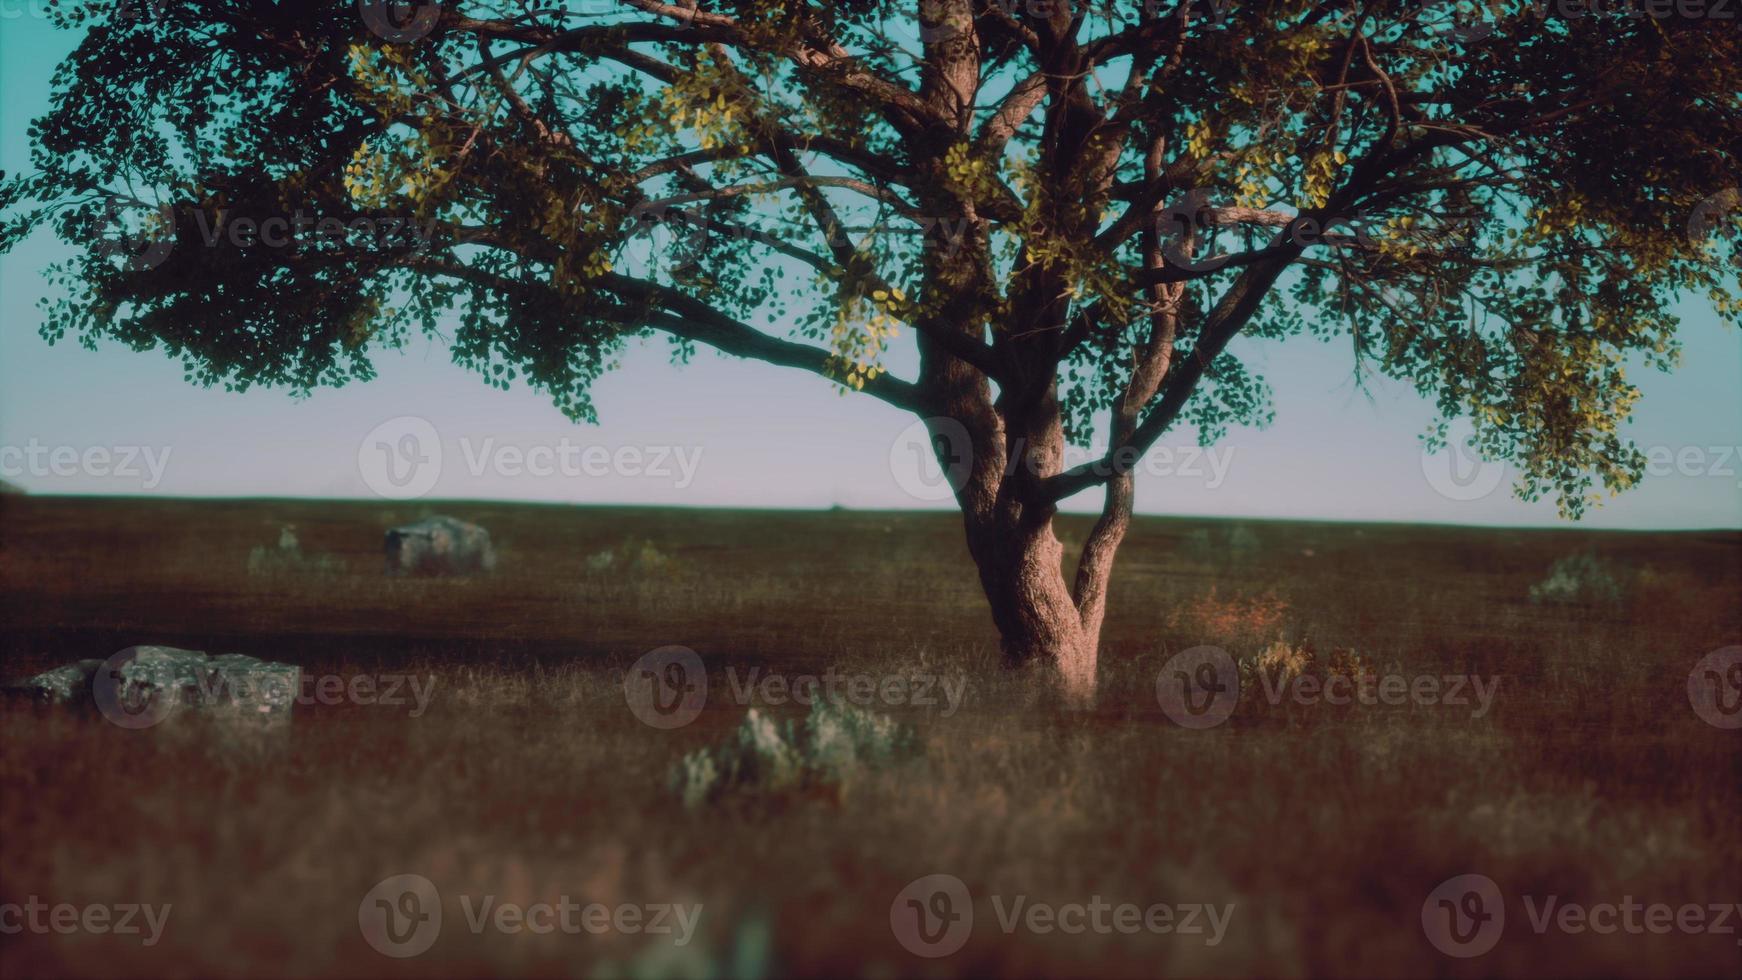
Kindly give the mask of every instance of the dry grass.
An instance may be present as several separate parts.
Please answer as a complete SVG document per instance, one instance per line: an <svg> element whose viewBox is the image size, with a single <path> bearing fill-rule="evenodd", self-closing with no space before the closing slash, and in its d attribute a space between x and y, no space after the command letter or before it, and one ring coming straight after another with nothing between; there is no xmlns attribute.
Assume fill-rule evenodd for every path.
<svg viewBox="0 0 1742 980"><path fill-rule="evenodd" d="M152 641L287 660L312 673L413 672L437 678L424 715L384 706L302 704L288 729L240 734L180 718L143 732L11 704L0 710L0 900L172 903L170 926L156 948L114 936L5 935L0 974L21 975L730 975L756 971L805 975L1736 975L1736 936L1532 935L1515 905L1501 946L1473 962L1443 958L1424 940L1418 918L1426 892L1452 874L1483 872L1508 891L1580 901L1736 902L1742 894L1742 751L1737 734L1706 726L1689 711L1684 686L1692 662L1742 633L1742 535L1605 534L1247 523L1234 550L1228 524L1141 520L1123 554L1105 641L1099 709L1069 716L1038 707L1027 682L995 672L994 637L949 515L777 514L460 505L439 508L493 529L502 571L480 581L388 580L381 575L380 530L422 512L408 507L296 502L127 502L6 498L0 511L0 593L8 674ZM641 725L624 704L621 673L641 653L670 643L697 649L722 692L727 669L966 675L964 709L893 708L921 737L917 761L855 777L836 793L743 800L687 812L665 784L673 761L733 729L745 709L716 696L694 725L663 732ZM1478 673L1502 678L1494 709L1479 721L1456 707L1270 704L1245 696L1228 724L1203 732L1174 727L1156 706L1155 676L1172 653L1208 642L1254 658L1276 642L1333 663L1418 674ZM702 902L699 938L682 950L643 937L470 934L454 898L463 893L509 901ZM1001 935L988 895L1044 900L1237 904L1226 941L1212 948L1180 936ZM380 878L423 873L448 897L442 939L422 958L391 961L368 948L357 928L357 902ZM909 880L939 871L961 877L979 898L973 939L951 958L920 961L894 942L888 905ZM1528 593L1559 558L1589 549L1622 573L1621 603L1533 605ZM249 576L249 550L274 543L285 522L326 571ZM588 556L645 541L670 560L629 570L589 571Z"/></svg>

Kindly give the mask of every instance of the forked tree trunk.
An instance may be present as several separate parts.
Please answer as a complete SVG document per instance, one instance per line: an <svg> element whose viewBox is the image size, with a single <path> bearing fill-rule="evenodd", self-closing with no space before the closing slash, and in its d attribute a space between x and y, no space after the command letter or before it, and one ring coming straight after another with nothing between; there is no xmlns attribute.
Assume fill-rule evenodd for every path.
<svg viewBox="0 0 1742 980"><path fill-rule="evenodd" d="M1099 630L1088 627L1062 571L1063 548L1053 532L1050 514L1041 519L1006 525L968 521L968 542L1001 639L1005 665L1020 669L1049 668L1056 671L1059 690L1068 705L1087 708L1094 701Z"/></svg>
<svg viewBox="0 0 1742 980"><path fill-rule="evenodd" d="M926 393L929 426L939 463L949 473L964 516L967 541L1000 638L1007 667L1051 670L1065 704L1083 709L1094 704L1100 632L1114 556L1131 518L1132 488L1129 473L1110 476L1103 513L1078 558L1074 587L1065 577L1063 548L1052 528L1057 502L1044 484L1062 471L1065 443L1058 377L1059 342L1070 311L1067 285L1043 263L1030 263L1024 290L1042 301L1015 304L1021 320L1007 325L1007 336L1025 338L1000 354L1000 383L995 394L987 370L959 357L945 338L953 335L965 348L981 346L993 290L982 258L991 252L987 222L970 220L944 247L926 250L927 276L939 301L919 333L920 389ZM1152 293L1168 309L1134 361L1130 383L1114 408L1114 445L1130 435L1139 414L1167 369L1178 297ZM946 197L931 203L948 214L957 204ZM1152 263L1161 262L1152 242Z"/></svg>
<svg viewBox="0 0 1742 980"><path fill-rule="evenodd" d="M1092 706L1095 697L1099 632L1115 550L1129 516L1129 496L1108 495L1109 504L1123 507L1112 521L1106 515L1091 534L1078 561L1075 588L1066 576L1064 548L1054 531L1055 505L1038 492L1038 483L1060 471L1064 442L1057 405L1048 395L1027 406L993 405L989 398L975 406L980 411L959 413L971 424L949 421L955 440L971 439L970 464L956 495L962 504L967 543L1000 637L1004 663L1009 669L1049 671L1065 705L1080 708ZM938 445L941 463L962 457L940 437Z"/></svg>

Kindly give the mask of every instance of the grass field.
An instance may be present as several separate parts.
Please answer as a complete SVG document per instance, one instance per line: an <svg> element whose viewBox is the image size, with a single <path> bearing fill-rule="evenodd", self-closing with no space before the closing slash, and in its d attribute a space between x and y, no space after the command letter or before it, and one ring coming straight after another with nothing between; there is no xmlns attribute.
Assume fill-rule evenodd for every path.
<svg viewBox="0 0 1742 980"><path fill-rule="evenodd" d="M148 642L297 663L307 676L419 677L427 704L299 703L289 726L254 730L178 718L134 732L87 714L8 702L0 715L0 902L170 904L161 939L28 931L0 936L0 973L106 975L1053 975L1738 975L1742 954L1735 932L1532 929L1538 903L1712 905L1742 901L1742 733L1705 723L1688 704L1688 673L1703 656L1742 638L1742 534L1482 530L1438 527L1139 519L1121 554L1102 651L1100 700L1093 712L1063 713L997 666L996 640L953 514L751 512L271 501L140 501L0 497L0 603L5 674L18 675ZM915 731L914 753L804 790L750 791L687 808L667 780L684 754L729 739L751 706L736 694L753 671L786 679L826 671L873 680L928 678L956 685L961 703L873 705ZM508 903L701 904L689 943L625 931L535 934L469 927L464 895ZM394 579L382 575L382 529L433 511L483 523L499 544L499 571L480 580ZM1047 929L1003 915L1017 895L1027 904L1232 905L1224 935ZM1175 653L1208 643L1253 671L1228 721L1200 731L1179 726L1159 705L1157 679ZM709 699L694 723L665 730L642 724L625 699L623 673L645 652L671 644L695 649L709 668ZM445 922L429 953L397 960L373 950L359 927L359 904L384 877L423 874L441 890ZM1505 934L1486 956L1446 957L1423 934L1423 903L1439 883L1463 873L1489 876L1505 896ZM921 959L896 939L891 908L910 881L955 875L973 895L974 928L956 953ZM1490 700L1335 705L1271 692L1277 684L1371 675L1480 681ZM798 705L758 704L778 720L803 715ZM1062 534L1080 541L1088 522L1067 518Z"/></svg>

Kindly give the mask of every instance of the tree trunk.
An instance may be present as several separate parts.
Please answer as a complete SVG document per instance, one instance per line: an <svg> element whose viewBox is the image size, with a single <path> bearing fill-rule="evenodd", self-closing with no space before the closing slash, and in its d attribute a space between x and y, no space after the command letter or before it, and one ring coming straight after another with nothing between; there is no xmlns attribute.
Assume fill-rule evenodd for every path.
<svg viewBox="0 0 1742 980"><path fill-rule="evenodd" d="M1065 702L1072 707L1091 707L1095 695L1098 637L1095 631L1087 628L1062 569L1062 546L1053 532L1051 515L1010 524L968 521L968 542L999 634L1005 665L1016 669L1051 668Z"/></svg>

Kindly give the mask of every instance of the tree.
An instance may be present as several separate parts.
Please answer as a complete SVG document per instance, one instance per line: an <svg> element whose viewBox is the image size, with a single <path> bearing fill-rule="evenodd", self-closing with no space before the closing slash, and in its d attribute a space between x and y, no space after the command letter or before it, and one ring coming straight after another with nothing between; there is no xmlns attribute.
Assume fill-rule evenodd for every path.
<svg viewBox="0 0 1742 980"><path fill-rule="evenodd" d="M593 418L588 386L632 339L664 335L684 359L700 346L811 372L925 418L964 515L967 541L1010 664L1050 664L1071 701L1090 701L1113 557L1132 515L1134 463L1171 426L1192 424L1205 440L1270 416L1265 385L1228 350L1232 338L1307 334L1349 345L1357 380L1375 373L1412 382L1449 419L1471 416L1482 452L1519 463L1521 496L1556 494L1568 515L1635 480L1644 460L1618 430L1635 400L1626 362L1669 368L1677 355L1672 299L1702 292L1734 323L1738 285L1698 227L1731 223L1742 122L1742 45L1735 22L1658 4L1570 11L1499 0L1488 6L1394 0L925 0L595 0L591 3L305 4L227 1L72 8L60 18L85 37L55 77L52 110L33 126L34 171L4 182L5 249L43 225L80 244L42 333L166 350L196 383L310 389L371 376L369 355L453 319L452 356L500 387L524 378L573 419ZM1061 500L1098 489L1105 503L1069 578L1052 521ZM900 379L882 365L887 350L912 337L918 372ZM1090 464L1064 465L1070 445L1106 447Z"/></svg>

